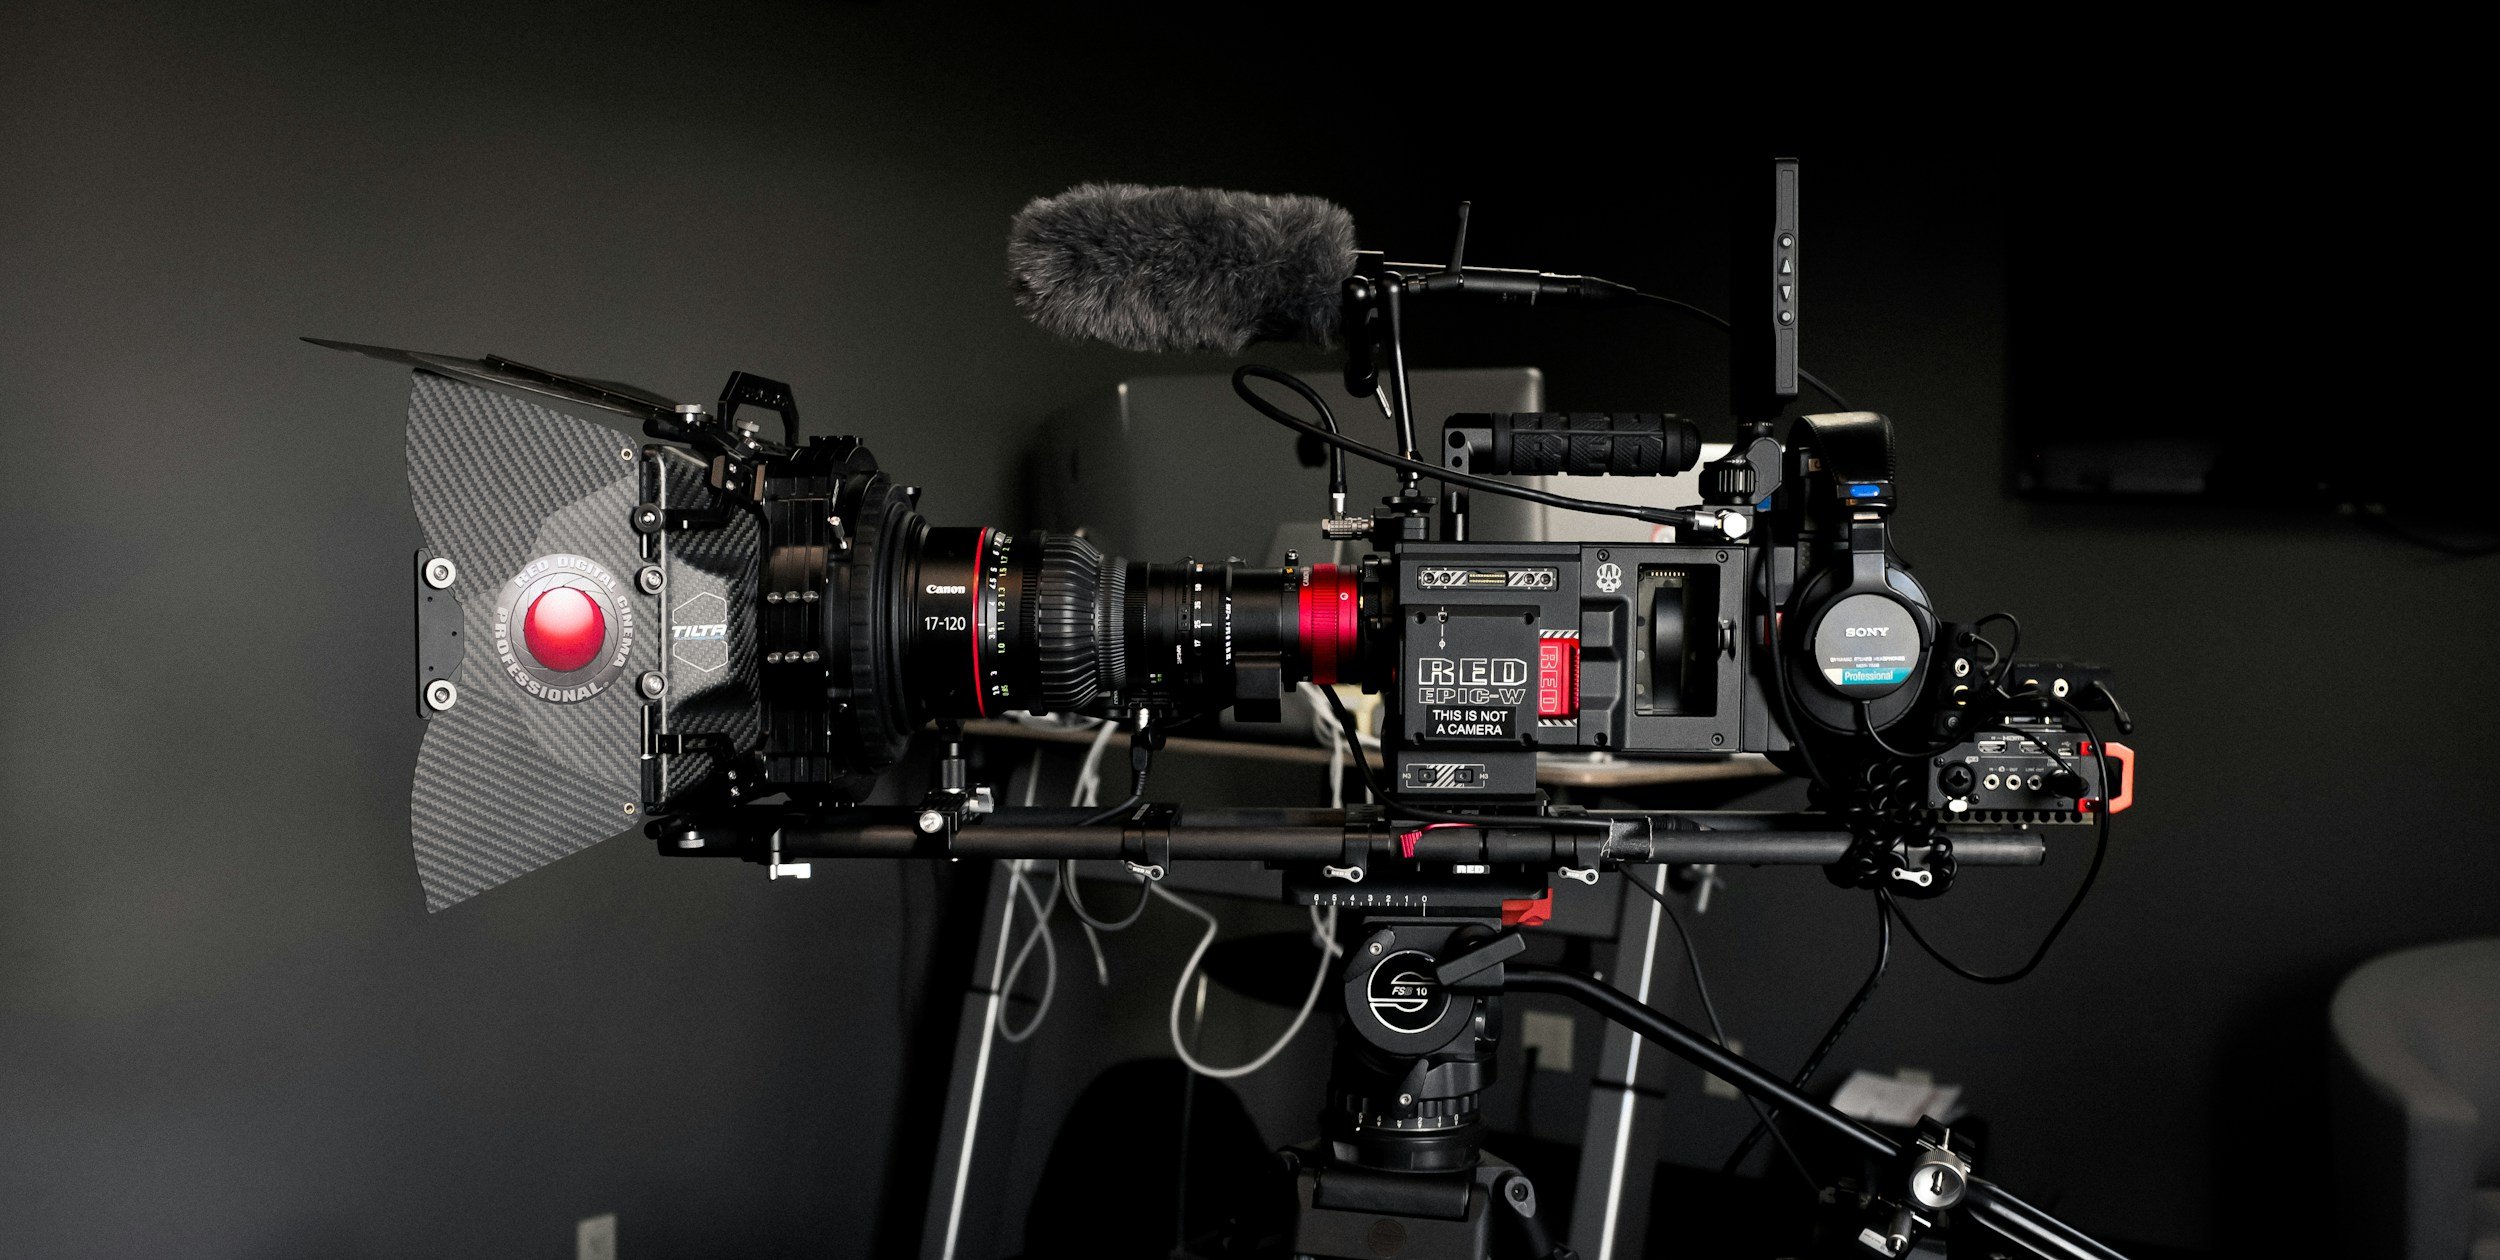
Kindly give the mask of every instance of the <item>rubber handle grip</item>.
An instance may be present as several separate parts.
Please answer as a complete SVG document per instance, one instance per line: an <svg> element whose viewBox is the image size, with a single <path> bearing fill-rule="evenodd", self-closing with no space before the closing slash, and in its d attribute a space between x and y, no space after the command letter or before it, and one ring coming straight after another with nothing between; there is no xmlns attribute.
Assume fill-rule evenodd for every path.
<svg viewBox="0 0 2500 1260"><path fill-rule="evenodd" d="M1699 460L1701 443L1694 423L1663 413L1472 413L1452 416L1445 424L1445 443L1452 467L1473 473L1499 475L1660 476L1688 472Z"/></svg>

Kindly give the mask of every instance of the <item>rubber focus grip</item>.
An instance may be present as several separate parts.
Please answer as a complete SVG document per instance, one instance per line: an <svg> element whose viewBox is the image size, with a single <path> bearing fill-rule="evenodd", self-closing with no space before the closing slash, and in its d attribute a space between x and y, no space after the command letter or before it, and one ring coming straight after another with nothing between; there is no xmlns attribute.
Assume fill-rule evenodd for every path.
<svg viewBox="0 0 2500 1260"><path fill-rule="evenodd" d="M1663 413L1468 413L1451 416L1445 423L1445 457L1452 469L1480 474L1502 475L1659 476L1688 472L1699 460L1701 442L1694 423Z"/></svg>

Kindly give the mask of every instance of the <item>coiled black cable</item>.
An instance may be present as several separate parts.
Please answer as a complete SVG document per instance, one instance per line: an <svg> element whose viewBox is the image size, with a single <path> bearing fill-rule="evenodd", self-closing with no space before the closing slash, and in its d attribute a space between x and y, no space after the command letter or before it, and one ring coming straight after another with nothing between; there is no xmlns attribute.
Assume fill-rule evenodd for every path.
<svg viewBox="0 0 2500 1260"><path fill-rule="evenodd" d="M2096 843L2090 863L2074 894L2026 962L2011 972L1992 975L1976 972L1947 957L1931 944L1894 900L1888 888L1878 892L1920 948L1951 973L1971 982L1992 985L2010 984L2026 978L2041 965L2094 886L2106 858L2110 831L2109 797L2112 785L2105 746L2081 711L2063 698L2030 696L2021 698L2044 698L2073 720L2091 746L2102 786L2102 799L2098 802ZM2036 741L2062 767L2071 768L2046 741Z"/></svg>

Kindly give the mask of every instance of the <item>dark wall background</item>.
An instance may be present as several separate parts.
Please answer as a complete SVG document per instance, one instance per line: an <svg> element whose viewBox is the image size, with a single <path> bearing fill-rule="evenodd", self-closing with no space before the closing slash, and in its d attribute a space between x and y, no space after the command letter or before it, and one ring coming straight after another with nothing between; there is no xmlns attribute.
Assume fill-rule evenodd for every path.
<svg viewBox="0 0 2500 1260"><path fill-rule="evenodd" d="M1752 139L1694 111L1712 85L1404 99L1354 127L1328 61L1136 23L1116 33L881 11L96 7L0 15L0 389L13 471L0 531L0 1253L35 1256L564 1254L575 1217L619 1211L628 1255L847 1254L864 1246L881 1189L912 1001L901 977L928 941L928 877L870 865L796 887L613 842L443 916L424 916L407 853L406 557L418 541L400 476L402 375L295 343L301 333L521 358L702 398L735 366L792 380L813 428L862 432L956 521L1010 512L1017 434L1048 409L1131 374L1194 366L1053 344L1015 319L998 275L1003 223L1026 198L1093 177L1323 192L1353 206L1369 243L1434 255L1458 196L1477 199L1474 258L1618 275L1718 303L1722 232L1708 159ZM2025 289L2020 258L2072 231L2173 232L2179 135L1997 107L2032 130L2019 162L1970 140L1962 116L1908 116L1876 146L1755 122L1808 156L1808 364L1903 426L1904 545L1948 612L2021 611L2030 648L2110 661L2143 728L2144 790L2093 900L2039 976L2010 990L1968 987L1907 952L1834 1066L1922 1066L1965 1084L1998 1133L1993 1171L2090 1227L2163 1243L2316 1243L2281 1188L2314 1176L2323 1001L2341 971L2392 946L2497 930L2487 722L2442 670L2489 655L2496 596L2486 571L2320 517L2026 504L2004 492L2004 415L2064 381L2008 374L2048 334L2163 381L2216 331L2130 317L2147 275L2078 295ZM1800 1056L1865 965L1867 916L1810 872L1741 872L1696 929L1732 1032L1775 1064ZM1419 363L1538 363L1556 407L1718 410L1724 349L1701 329L1551 315L1418 331ZM2050 919L2081 863L2071 846L2042 874L1985 873L1919 916L1938 942L1976 966L2009 966ZM1714 1164L1745 1113L1687 1084L1670 1156ZM2315 369L2318 335L2271 344L2246 324L2219 338L2251 375ZM2215 406L2237 382L2181 372L2134 407ZM2280 176L2247 163L2193 173L2207 191ZM1159 981L1125 1000L1152 1015L1169 994Z"/></svg>
<svg viewBox="0 0 2500 1260"><path fill-rule="evenodd" d="M1289 184L1288 132L1255 100L1170 65L1142 64L1120 83L1045 85L1038 71L1089 55L1073 33L846 8L256 7L55 5L0 15L0 387L15 484L0 507L8 549L0 640L0 1253L16 1256L569 1256L576 1217L618 1211L627 1256L849 1254L867 1246L901 1071L899 951L928 932L929 884L882 864L770 887L753 867L663 864L631 837L576 856L508 895L425 916L406 843L407 786L419 728L408 703L406 563L418 540L402 473L404 373L297 343L302 334L523 358L707 398L734 367L795 381L811 425L868 433L893 466L924 471L934 510L976 521L1006 508L1014 434L1063 399L1110 384L1130 364L1032 333L1002 297L1003 224L1025 200L1091 174ZM1133 91L1187 106L1136 110Z"/></svg>

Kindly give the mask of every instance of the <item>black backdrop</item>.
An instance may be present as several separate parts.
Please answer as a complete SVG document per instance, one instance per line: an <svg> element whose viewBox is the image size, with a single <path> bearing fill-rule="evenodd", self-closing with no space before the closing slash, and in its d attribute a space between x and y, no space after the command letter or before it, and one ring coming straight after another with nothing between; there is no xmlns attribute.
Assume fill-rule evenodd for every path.
<svg viewBox="0 0 2500 1260"><path fill-rule="evenodd" d="M1457 196L1476 199L1474 259L1613 274L1714 300L1721 280L1716 157L1774 133L1807 156L1807 363L1903 425L1904 547L1949 611L2021 610L2035 648L2109 660L2144 730L2144 791L2097 894L2048 968L2014 990L1977 990L1907 956L1841 1059L1962 1080L1997 1125L1996 1172L2090 1226L2160 1242L2315 1238L2273 1201L2318 1125L2323 999L2342 970L2389 946L2496 930L2486 725L2470 692L2433 685L2434 665L2487 653L2496 594L2485 572L2324 518L2026 504L2004 490L2009 319L2060 306L2066 338L2103 354L2188 365L2193 337L2125 318L2127 293L2039 294L2007 262L2073 231L2170 231L2155 218L2081 221L2039 159L2076 154L2107 188L2174 133L1997 103L2022 142L1973 143L1969 114L1908 110L1879 134L1845 85L1787 103L1846 125L1731 135L1709 105L1746 98L1742 72L1562 93L1529 71L1459 94L1391 75L1349 92L1342 58L1145 28L1094 32L853 8L787 11L302 7L240 11L76 5L0 16L0 404L12 470L0 528L0 1253L35 1256L563 1254L575 1217L619 1211L631 1256L852 1254L872 1229L912 1005L899 976L928 941L929 882L880 864L771 887L753 869L661 863L633 839L599 847L444 916L424 916L405 843L409 716L399 374L294 342L303 333L532 360L702 398L735 366L793 381L812 424L865 434L954 521L1012 511L1015 436L1043 411L1130 374L1197 367L1054 344L1015 320L998 274L1002 225L1023 199L1101 176L1328 193L1354 206L1368 245L1438 251ZM1863 915L1810 872L1742 874L1699 928L1731 1027L1774 1063L1800 1054L1863 964ZM1724 350L1699 329L1556 316L1419 332L1419 362L1540 364L1556 406L1717 411ZM1979 876L1921 921L1978 966L2021 954L2078 868L2064 856L2043 876ZM1705 1162L1741 1127L1737 1105L1694 1098L1669 1154ZM2197 376L2143 406L2203 406L2231 387ZM2244 351L2275 370L2320 364L2303 341Z"/></svg>

